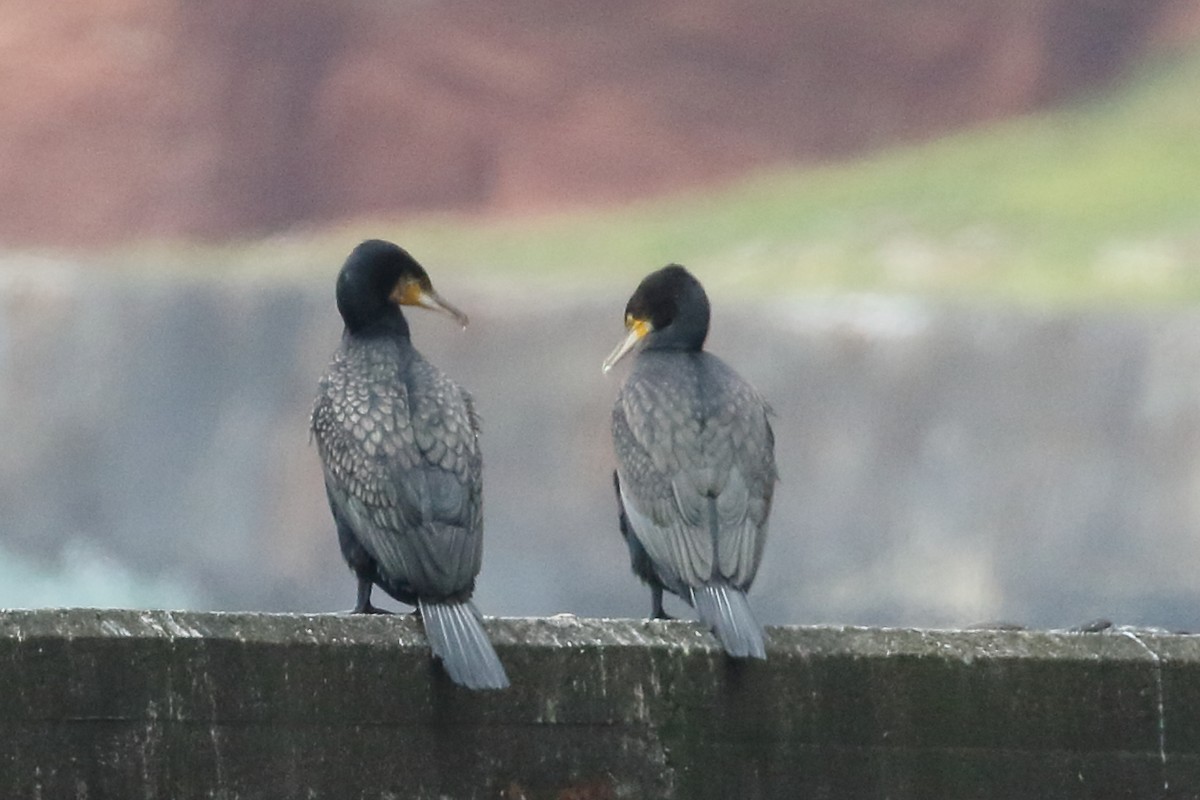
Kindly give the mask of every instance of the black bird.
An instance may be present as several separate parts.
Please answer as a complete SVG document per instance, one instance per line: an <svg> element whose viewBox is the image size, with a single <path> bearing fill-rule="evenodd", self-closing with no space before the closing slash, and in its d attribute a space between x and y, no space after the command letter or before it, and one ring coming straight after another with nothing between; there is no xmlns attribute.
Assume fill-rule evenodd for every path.
<svg viewBox="0 0 1200 800"><path fill-rule="evenodd" d="M710 306L702 285L682 266L672 264L645 277L626 305L625 320L628 335L603 364L605 373L637 347L635 363L619 394L613 410L612 431L618 466L614 478L620 509L619 523L630 550L633 571L652 588L653 617L663 618L662 593L664 588L692 604L731 656L765 658L764 634L745 599L760 563L777 473L769 406L750 385L720 359L702 350L709 326Z"/></svg>
<svg viewBox="0 0 1200 800"><path fill-rule="evenodd" d="M470 599L482 559L482 508L479 421L470 395L426 360L413 347L401 305L419 306L448 314L465 327L468 318L437 295L425 270L403 249L386 241L368 240L354 248L341 269L336 284L337 306L346 326L340 345L319 387L310 424L324 468L326 490L343 555L359 582L355 613L382 613L370 603L374 585L401 602L417 607L432 649L454 682L473 689L504 688L508 679L482 626L480 614Z"/></svg>

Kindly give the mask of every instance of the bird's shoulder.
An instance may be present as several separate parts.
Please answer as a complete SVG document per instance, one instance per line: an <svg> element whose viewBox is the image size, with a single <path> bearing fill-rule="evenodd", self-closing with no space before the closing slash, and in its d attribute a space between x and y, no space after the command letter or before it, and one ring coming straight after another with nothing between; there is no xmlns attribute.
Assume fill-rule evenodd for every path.
<svg viewBox="0 0 1200 800"><path fill-rule="evenodd" d="M701 382L707 402L707 413L718 422L731 425L740 420L759 429L767 424L767 417L773 413L769 404L757 389L728 364L716 356L710 356L702 362L705 375Z"/></svg>
<svg viewBox="0 0 1200 800"><path fill-rule="evenodd" d="M696 354L652 351L639 354L618 394L617 403L631 419L656 418L664 422L681 420L693 415L702 395L696 378L700 374L697 363Z"/></svg>
<svg viewBox="0 0 1200 800"><path fill-rule="evenodd" d="M726 363L714 355L703 362L708 376L705 382L707 450L722 452L729 463L736 464L754 485L762 481L772 485L776 478L774 451L774 435L769 419L773 413L769 404L753 385Z"/></svg>
<svg viewBox="0 0 1200 800"><path fill-rule="evenodd" d="M619 394L614 410L614 441L620 458L630 464L644 460L641 472L651 469L670 475L695 471L706 475L714 469L712 480L720 482L719 476L736 465L744 471L763 474L768 480L774 480L774 439L768 417L770 408L754 387L718 357L703 352L694 354L643 354Z"/></svg>
<svg viewBox="0 0 1200 800"><path fill-rule="evenodd" d="M665 426L673 430L697 432L713 423L729 426L739 419L761 427L771 408L754 387L719 357L703 351L698 353L648 352L639 355L634 367L618 394L614 410L624 415L633 429L648 433Z"/></svg>
<svg viewBox="0 0 1200 800"><path fill-rule="evenodd" d="M478 467L480 420L471 394L436 366L418 356L413 361L409 376L409 401L416 444L430 464L465 475Z"/></svg>
<svg viewBox="0 0 1200 800"><path fill-rule="evenodd" d="M415 438L410 416L408 390L403 375L412 359L412 354L386 340L357 341L348 337L338 349L320 382L311 418L311 429L328 467L337 475L372 471L389 462L400 467L414 466Z"/></svg>

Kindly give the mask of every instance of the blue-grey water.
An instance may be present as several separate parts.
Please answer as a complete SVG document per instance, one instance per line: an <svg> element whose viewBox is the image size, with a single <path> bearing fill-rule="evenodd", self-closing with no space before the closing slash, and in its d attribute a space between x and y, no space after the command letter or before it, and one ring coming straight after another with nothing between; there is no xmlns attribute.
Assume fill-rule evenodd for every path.
<svg viewBox="0 0 1200 800"><path fill-rule="evenodd" d="M765 622L954 625L993 620L1062 627L1105 615L1123 623L1194 629L1200 603L1200 314L1193 312L1046 312L987 306L944 306L909 298L780 296L758 304L715 295L710 349L733 363L773 403L781 479L763 568L750 598ZM0 608L72 605L324 611L351 607L355 585L339 557L306 424L314 386L341 333L328 282L287 284L144 281L84 271L69 264L8 262L0 270ZM602 376L599 365L621 334L621 310L632 286L613 286L608 293L531 295L472 288L452 274L437 276L439 289L473 316L465 333L440 316L410 312L416 346L474 393L484 420L486 546L478 597L486 614L636 616L649 610L649 595L629 573L610 488L609 409L623 370Z"/></svg>

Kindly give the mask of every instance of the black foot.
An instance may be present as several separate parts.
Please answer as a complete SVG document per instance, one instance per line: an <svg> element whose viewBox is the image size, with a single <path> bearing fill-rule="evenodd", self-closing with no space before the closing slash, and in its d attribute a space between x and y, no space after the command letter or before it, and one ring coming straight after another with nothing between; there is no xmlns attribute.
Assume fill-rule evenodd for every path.
<svg viewBox="0 0 1200 800"><path fill-rule="evenodd" d="M370 581L359 577L358 582L357 603L350 613L355 614L391 614L391 612L374 606L370 601L373 585Z"/></svg>
<svg viewBox="0 0 1200 800"><path fill-rule="evenodd" d="M652 588L652 613L650 619L665 620L671 620L675 618L666 613L663 606L663 592L662 588L657 586Z"/></svg>
<svg viewBox="0 0 1200 800"><path fill-rule="evenodd" d="M384 615L390 615L394 612L379 608L369 603L364 606L357 606L348 613L354 614L366 614L371 615L375 614Z"/></svg>

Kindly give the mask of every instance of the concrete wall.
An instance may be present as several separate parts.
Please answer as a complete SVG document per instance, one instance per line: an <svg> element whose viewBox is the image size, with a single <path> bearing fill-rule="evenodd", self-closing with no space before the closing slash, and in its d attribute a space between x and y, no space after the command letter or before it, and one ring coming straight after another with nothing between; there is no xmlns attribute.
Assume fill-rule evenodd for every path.
<svg viewBox="0 0 1200 800"><path fill-rule="evenodd" d="M479 694L455 688L432 663L416 619L138 611L48 610L0 612L0 798L554 798L558 800L625 798L1194 798L1200 796L1200 637L1113 632L1095 634L774 627L768 662L740 665L725 660L709 636L692 623L562 618L492 620L487 624L514 683L509 691Z"/></svg>

